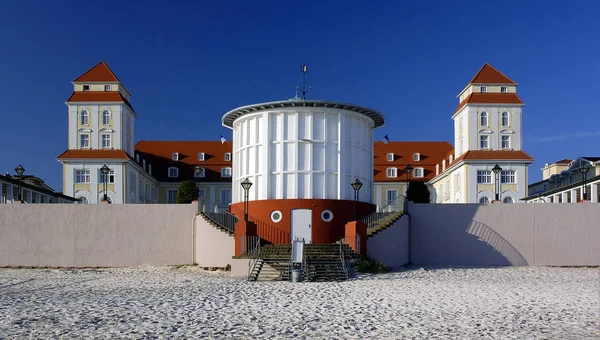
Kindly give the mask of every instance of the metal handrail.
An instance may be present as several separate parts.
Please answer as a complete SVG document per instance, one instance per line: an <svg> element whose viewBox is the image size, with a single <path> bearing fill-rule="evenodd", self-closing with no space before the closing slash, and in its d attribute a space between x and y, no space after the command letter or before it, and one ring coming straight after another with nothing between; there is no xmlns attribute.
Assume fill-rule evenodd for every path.
<svg viewBox="0 0 600 340"><path fill-rule="evenodd" d="M260 248L261 244L259 236L248 236L247 237L245 233L242 237L243 246L242 251L243 254L245 248L245 252L251 259L248 264L248 274L247 279L250 280L250 276L254 271L260 257ZM255 243L254 247L248 247L248 244L253 245L251 244ZM246 251L250 248L252 249L250 252Z"/></svg>
<svg viewBox="0 0 600 340"><path fill-rule="evenodd" d="M342 242L338 243L340 244L340 258L342 265L342 267L346 277L346 280L348 280L348 272L346 264L345 256L343 248L344 244L343 239L342 238Z"/></svg>
<svg viewBox="0 0 600 340"><path fill-rule="evenodd" d="M235 233L235 224L237 223L238 219L236 216L227 212L220 212L216 213L212 212L200 213L205 216L216 224L232 233Z"/></svg>
<svg viewBox="0 0 600 340"><path fill-rule="evenodd" d="M367 225L367 231L371 230L376 229L394 219L398 216L403 214L406 209L407 201L405 195L399 195L396 199L377 211L360 220Z"/></svg>
<svg viewBox="0 0 600 340"><path fill-rule="evenodd" d="M262 239L268 242L276 244L285 243L291 243L290 234L288 232L278 229L273 226L250 215L248 215L248 220L256 224L257 230L257 235ZM232 204L231 209L233 213L235 210L237 216L243 216L244 212L239 208L233 205Z"/></svg>

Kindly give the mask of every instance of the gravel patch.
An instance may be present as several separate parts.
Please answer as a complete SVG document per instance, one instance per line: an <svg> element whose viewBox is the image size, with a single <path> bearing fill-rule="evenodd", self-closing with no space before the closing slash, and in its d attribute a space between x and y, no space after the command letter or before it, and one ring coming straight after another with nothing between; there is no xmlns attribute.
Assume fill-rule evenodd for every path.
<svg viewBox="0 0 600 340"><path fill-rule="evenodd" d="M339 339L467 338L504 339L543 339L547 338L600 339L600 270L596 268L563 268L529 267L425 269L421 268L369 276L361 276L348 282L332 283L249 282L228 277L228 273L204 271L196 267L140 267L119 269L0 269L0 338L161 338L268 339L278 338Z"/></svg>

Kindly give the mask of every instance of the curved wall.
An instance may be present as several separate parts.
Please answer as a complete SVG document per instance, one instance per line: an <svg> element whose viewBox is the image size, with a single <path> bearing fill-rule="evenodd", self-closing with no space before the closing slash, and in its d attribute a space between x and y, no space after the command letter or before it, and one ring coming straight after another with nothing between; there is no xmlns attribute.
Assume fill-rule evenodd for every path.
<svg viewBox="0 0 600 340"><path fill-rule="evenodd" d="M354 220L354 202L347 200L323 199L283 199L279 200L248 201L248 215L273 227L289 234L291 222L291 210L296 209L312 209L312 214L311 227L312 243L320 244L325 243L335 243L344 237L346 223ZM372 204L364 202L358 202L358 219L362 218L376 211L376 206ZM231 211L239 218L243 218L243 202L232 204ZM330 222L325 222L321 217L321 213L325 210L332 211L333 217ZM280 211L282 216L280 222L273 222L270 217L272 212L276 210ZM283 239L279 240L269 240L270 242L282 244L290 243L290 239Z"/></svg>
<svg viewBox="0 0 600 340"><path fill-rule="evenodd" d="M356 177L364 183L358 200L366 202L372 202L373 160L373 138L374 120L364 115L349 110L318 107L289 107L285 108L259 110L255 113L242 115L233 122L232 203L243 202L245 194L239 183L248 177L253 184L249 192L249 200L286 199L339 199L353 200L354 193L350 184Z"/></svg>

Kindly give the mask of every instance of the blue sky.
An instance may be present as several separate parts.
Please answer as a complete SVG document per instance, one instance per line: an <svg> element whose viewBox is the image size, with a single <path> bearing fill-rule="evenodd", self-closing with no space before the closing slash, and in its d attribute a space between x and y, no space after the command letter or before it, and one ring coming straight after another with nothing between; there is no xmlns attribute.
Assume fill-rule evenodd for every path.
<svg viewBox="0 0 600 340"><path fill-rule="evenodd" d="M314 88L309 98L355 103L377 109L387 117L386 125L376 131L376 139L388 134L391 140L453 140L451 117L458 103L457 95L486 61L520 84L517 90L524 102L524 149L537 160L530 168L530 182L540 180L542 164L565 158L600 155L600 118L596 100L600 95L600 43L600 7L594 1L547 2L529 1L478 2L456 1L375 1L351 3L347 1L266 2L256 1L92 1L11 1L2 4L0 19L0 105L1 125L0 172L11 171L19 163L57 190L62 190L61 165L55 159L67 146L67 108L64 103L72 91L71 81L101 60L105 60L132 94L132 103L137 111L136 140L218 140L220 133L230 139L232 133L220 125L221 115L238 106L293 97L296 86L301 84L300 66L305 62L310 67L306 82Z"/></svg>

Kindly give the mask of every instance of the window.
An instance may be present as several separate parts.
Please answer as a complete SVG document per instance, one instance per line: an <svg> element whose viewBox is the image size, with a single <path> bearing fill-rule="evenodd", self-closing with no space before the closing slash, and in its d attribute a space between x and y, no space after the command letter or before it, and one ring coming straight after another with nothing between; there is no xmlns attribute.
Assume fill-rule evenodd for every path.
<svg viewBox="0 0 600 340"><path fill-rule="evenodd" d="M76 201L75 204L89 204L89 202L87 198L83 196L80 196L76 198L80 201Z"/></svg>
<svg viewBox="0 0 600 340"><path fill-rule="evenodd" d="M88 134L81 134L80 137L80 148L89 148L90 146L90 135Z"/></svg>
<svg viewBox="0 0 600 340"><path fill-rule="evenodd" d="M205 196L205 189L199 189L198 196L200 198L206 197Z"/></svg>
<svg viewBox="0 0 600 340"><path fill-rule="evenodd" d="M153 186L151 189L151 202L154 203L155 201L155 189Z"/></svg>
<svg viewBox="0 0 600 340"><path fill-rule="evenodd" d="M501 145L502 149L509 149L510 147L510 136L508 135L502 135L501 138Z"/></svg>
<svg viewBox="0 0 600 340"><path fill-rule="evenodd" d="M419 178L424 176L424 172L423 168L415 168L412 175L416 178Z"/></svg>
<svg viewBox="0 0 600 340"><path fill-rule="evenodd" d="M90 183L91 181L90 170L76 170L75 173L75 183Z"/></svg>
<svg viewBox="0 0 600 340"><path fill-rule="evenodd" d="M488 197L484 196L485 197L481 197L479 201L480 204L488 204L489 202L489 201Z"/></svg>
<svg viewBox="0 0 600 340"><path fill-rule="evenodd" d="M104 110L102 114L102 124L105 125L110 125L110 111L106 110Z"/></svg>
<svg viewBox="0 0 600 340"><path fill-rule="evenodd" d="M487 87L485 86L481 86L480 88L480 92L487 92Z"/></svg>
<svg viewBox="0 0 600 340"><path fill-rule="evenodd" d="M330 222L333 218L333 213L329 210L323 210L321 214L321 217L324 222Z"/></svg>
<svg viewBox="0 0 600 340"><path fill-rule="evenodd" d="M104 86L104 91L111 91L111 85L109 84L105 85Z"/></svg>
<svg viewBox="0 0 600 340"><path fill-rule="evenodd" d="M420 153L414 153L413 156L413 161L420 161Z"/></svg>
<svg viewBox="0 0 600 340"><path fill-rule="evenodd" d="M111 134L103 134L101 135L102 141L102 148L110 148L111 146Z"/></svg>
<svg viewBox="0 0 600 340"><path fill-rule="evenodd" d="M502 185L503 184L512 184L516 183L515 178L515 171L513 170L505 170L501 171L501 176L500 176Z"/></svg>
<svg viewBox="0 0 600 340"><path fill-rule="evenodd" d="M386 205L389 205L396 201L398 197L398 190L394 189L389 189L391 190L387 190L386 195Z"/></svg>
<svg viewBox="0 0 600 340"><path fill-rule="evenodd" d="M114 169L111 169L108 174L107 177L107 183L115 183L115 178ZM104 175L99 169L99 175L98 180L99 178L99 183L104 183Z"/></svg>
<svg viewBox="0 0 600 340"><path fill-rule="evenodd" d="M82 110L80 113L80 125L88 125L89 121L89 115L87 111L88 110Z"/></svg>
<svg viewBox="0 0 600 340"><path fill-rule="evenodd" d="M83 85L83 89L84 93L86 91L90 91L90 85L85 84Z"/></svg>
<svg viewBox="0 0 600 340"><path fill-rule="evenodd" d="M487 135L480 135L480 149L488 149L489 147L489 136Z"/></svg>
<svg viewBox="0 0 600 340"><path fill-rule="evenodd" d="M130 177L129 186L130 191L133 192L135 191L135 181L136 177L134 173L130 173ZM133 203L133 200L132 201Z"/></svg>
<svg viewBox="0 0 600 340"><path fill-rule="evenodd" d="M509 126L509 116L508 112L502 112L501 116L502 122L502 126Z"/></svg>
<svg viewBox="0 0 600 340"><path fill-rule="evenodd" d="M139 179L138 189L139 201L142 202L143 202L144 198L143 188L144 190L142 179Z"/></svg>
<svg viewBox="0 0 600 340"><path fill-rule="evenodd" d="M231 195L231 189L222 189L220 193L220 207L223 208L227 208L229 204L231 201L232 196Z"/></svg>
<svg viewBox="0 0 600 340"><path fill-rule="evenodd" d="M456 173L455 178L455 188L459 188L460 186L460 173Z"/></svg>
<svg viewBox="0 0 600 340"><path fill-rule="evenodd" d="M508 91L507 92L507 87L504 87L504 86L500 88L501 91L499 92L503 93L507 93Z"/></svg>
<svg viewBox="0 0 600 340"><path fill-rule="evenodd" d="M227 152L229 153L225 153L224 156L224 160L227 161L231 161L231 153Z"/></svg>
<svg viewBox="0 0 600 340"><path fill-rule="evenodd" d="M231 168L222 168L221 171L221 177L231 177L232 173L231 175Z"/></svg>
<svg viewBox="0 0 600 340"><path fill-rule="evenodd" d="M205 153L201 152L199 153L198 154L198 161L204 161L205 159Z"/></svg>
<svg viewBox="0 0 600 340"><path fill-rule="evenodd" d="M386 176L389 178L393 178L397 177L397 169L395 168L387 168L386 172Z"/></svg>
<svg viewBox="0 0 600 340"><path fill-rule="evenodd" d="M177 189L168 189L167 192L167 203L170 204L175 204L176 202L177 193Z"/></svg>
<svg viewBox="0 0 600 340"><path fill-rule="evenodd" d="M149 175L152 175L152 167L150 163L148 166L148 171Z"/></svg>
<svg viewBox="0 0 600 340"><path fill-rule="evenodd" d="M206 169L202 168L201 169L200 173L195 173L194 171L194 177L197 178L203 178L205 177L205 173Z"/></svg>
<svg viewBox="0 0 600 340"><path fill-rule="evenodd" d="M477 173L477 183L480 184L491 184L492 182L492 178L491 171L478 170Z"/></svg>
<svg viewBox="0 0 600 340"><path fill-rule="evenodd" d="M173 154L172 152L172 161L178 161L179 159L179 154L178 152L174 152Z"/></svg>
<svg viewBox="0 0 600 340"><path fill-rule="evenodd" d="M387 161L394 161L394 153L387 153Z"/></svg>
<svg viewBox="0 0 600 340"><path fill-rule="evenodd" d="M178 176L178 168L174 167L169 167L168 170L168 177L173 178L179 177Z"/></svg>
<svg viewBox="0 0 600 340"><path fill-rule="evenodd" d="M488 126L488 116L487 112L484 111L480 113L480 125L483 126Z"/></svg>
<svg viewBox="0 0 600 340"><path fill-rule="evenodd" d="M282 214L281 211L277 210L273 211L272 211L270 215L271 220L276 223L280 222L282 218Z"/></svg>
<svg viewBox="0 0 600 340"><path fill-rule="evenodd" d="M503 199L503 203L513 203L513 201L512 197L506 197Z"/></svg>

